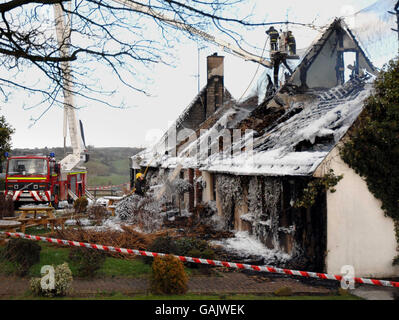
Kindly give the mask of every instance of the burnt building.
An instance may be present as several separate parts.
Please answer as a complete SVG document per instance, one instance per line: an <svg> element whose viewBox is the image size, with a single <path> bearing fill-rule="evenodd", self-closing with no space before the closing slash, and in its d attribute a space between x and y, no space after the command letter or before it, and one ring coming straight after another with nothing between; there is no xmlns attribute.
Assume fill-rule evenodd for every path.
<svg viewBox="0 0 399 320"><path fill-rule="evenodd" d="M372 93L372 79L376 70L352 32L341 19L336 19L303 56L283 86L258 104L258 98L252 98L242 103L236 103L223 85L223 57L215 56L208 57L208 84L201 91L157 145L144 151L132 158L132 170L149 167L148 181L155 185L160 183L178 167L180 177L190 182L194 187L184 197L183 206L190 211L199 203L208 203L215 207L225 229L249 232L270 249L282 252L285 256L285 266L339 274L343 265L353 265L357 276L375 276L381 277L398 276L399 268L392 266L392 260L398 253L393 220L384 216L380 202L370 193L364 180L345 164L339 156L339 147L350 129L363 110L363 101ZM310 181L324 177L331 170L344 177L336 187L336 192L324 192L318 195L313 206L306 208L295 206ZM348 66L347 54L350 54L352 64Z"/></svg>

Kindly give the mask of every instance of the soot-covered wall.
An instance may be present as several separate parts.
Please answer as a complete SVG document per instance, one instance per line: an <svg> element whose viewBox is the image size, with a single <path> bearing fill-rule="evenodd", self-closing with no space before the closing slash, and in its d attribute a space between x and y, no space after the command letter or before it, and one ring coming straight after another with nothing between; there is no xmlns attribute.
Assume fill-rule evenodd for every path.
<svg viewBox="0 0 399 320"><path fill-rule="evenodd" d="M301 178L238 176L223 174L215 174L216 202L217 200L218 213L223 219L225 228L229 230L243 230L248 231L270 249L274 249L289 254L291 259L287 266L298 268L306 268L310 270L320 271L324 270L324 260L326 248L326 198L325 194L320 195L313 207L309 209L303 208L294 208L293 204L302 191L308 180Z"/></svg>

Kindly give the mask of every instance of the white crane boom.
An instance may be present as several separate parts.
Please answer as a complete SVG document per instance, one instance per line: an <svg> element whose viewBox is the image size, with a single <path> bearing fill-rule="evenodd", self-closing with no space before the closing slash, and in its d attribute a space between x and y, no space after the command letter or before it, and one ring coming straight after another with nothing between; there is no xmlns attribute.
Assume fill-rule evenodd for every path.
<svg viewBox="0 0 399 320"><path fill-rule="evenodd" d="M166 16L160 13L148 6L129 1L130 0L113 0L113 1L123 5L135 11L141 12L152 16L172 26L186 31L190 33L198 36L221 47L225 51L231 54L235 55L248 61L252 61L263 65L268 68L273 68L273 64L269 61L264 58L250 53L244 50L225 41L219 39L201 30L195 28L185 23Z"/></svg>
<svg viewBox="0 0 399 320"><path fill-rule="evenodd" d="M78 129L78 125L74 107L73 88L73 84L70 65L69 61L62 61L61 65L63 76L64 113L64 126L63 130L64 138L64 146L66 142L67 128L67 123L69 130L72 150L72 154L68 154L65 158L60 161L62 172L73 170L72 169L84 161L84 148L81 141ZM62 8L59 4L55 4L54 9L56 28L57 40L60 47L60 54L62 57L69 56L70 44L70 19L64 15Z"/></svg>

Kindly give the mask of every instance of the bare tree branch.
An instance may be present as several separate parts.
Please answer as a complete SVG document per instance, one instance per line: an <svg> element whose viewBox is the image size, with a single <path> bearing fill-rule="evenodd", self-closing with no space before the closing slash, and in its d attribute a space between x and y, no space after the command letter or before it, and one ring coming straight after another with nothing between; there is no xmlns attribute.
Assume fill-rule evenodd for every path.
<svg viewBox="0 0 399 320"><path fill-rule="evenodd" d="M170 26L172 19L206 32L209 28L213 28L227 35L238 45L245 43L238 32L233 30L234 25L245 27L263 26L265 22L251 22L248 17L235 17L225 13L228 9L247 0L125 0L127 2L111 0L11 0L0 4L0 66L3 71L0 80L0 94L6 100L12 88L42 97L32 101L31 106L46 103L49 107L63 104L62 93L69 90L82 101L90 101L118 108L123 107L123 102L112 102L119 84L138 93L148 94L144 84L148 72L157 63L170 64L174 50L170 50L182 34L192 38L189 28L183 33ZM62 44L58 44L55 34L55 22L52 8L53 4L60 4L65 15L69 16L72 22L71 30ZM74 86L65 85L63 77L63 63L69 61L71 65L69 74ZM104 84L97 70L101 70L113 79ZM148 8L147 13L123 4L127 3ZM69 55L61 54L65 48L69 50ZM148 29L158 31L151 34Z"/></svg>

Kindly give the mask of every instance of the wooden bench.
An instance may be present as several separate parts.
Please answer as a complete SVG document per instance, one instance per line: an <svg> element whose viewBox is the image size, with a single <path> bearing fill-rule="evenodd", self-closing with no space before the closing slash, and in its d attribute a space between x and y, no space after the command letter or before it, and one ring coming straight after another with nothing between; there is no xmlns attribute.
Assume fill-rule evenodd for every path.
<svg viewBox="0 0 399 320"><path fill-rule="evenodd" d="M62 230L66 229L65 228L65 224L66 220L73 219L79 219L87 217L87 215L77 214L72 212L62 216L55 216L52 208L47 208L36 207L32 208L21 208L23 209L20 215L15 217L6 217L0 220L0 230L4 230L8 232L16 232L18 228L22 233L25 233L27 228L43 225L50 225L53 232L56 226L61 226ZM0 238L0 243L3 242Z"/></svg>
<svg viewBox="0 0 399 320"><path fill-rule="evenodd" d="M54 231L55 226L60 225L63 231L65 228L65 221L71 218L69 217L58 217L56 218L51 218L47 219L49 223L51 226L51 230Z"/></svg>
<svg viewBox="0 0 399 320"><path fill-rule="evenodd" d="M115 213L116 205L111 205L106 208L110 211L111 211L111 215L114 216L115 216Z"/></svg>
<svg viewBox="0 0 399 320"><path fill-rule="evenodd" d="M7 232L16 232L17 229L21 227L21 222L17 221L9 220L0 220L0 230L3 230Z"/></svg>
<svg viewBox="0 0 399 320"><path fill-rule="evenodd" d="M105 197L103 198L108 200L108 204L106 208L110 211L112 216L115 216L115 210L117 202L118 202L124 198L125 197L113 197L109 196L111 197Z"/></svg>
<svg viewBox="0 0 399 320"><path fill-rule="evenodd" d="M44 214L48 216L50 218L55 218L54 213L54 208L52 207L22 207L17 211L21 213L19 217L21 219L26 218L27 215L32 215L32 213L35 219L39 214Z"/></svg>

